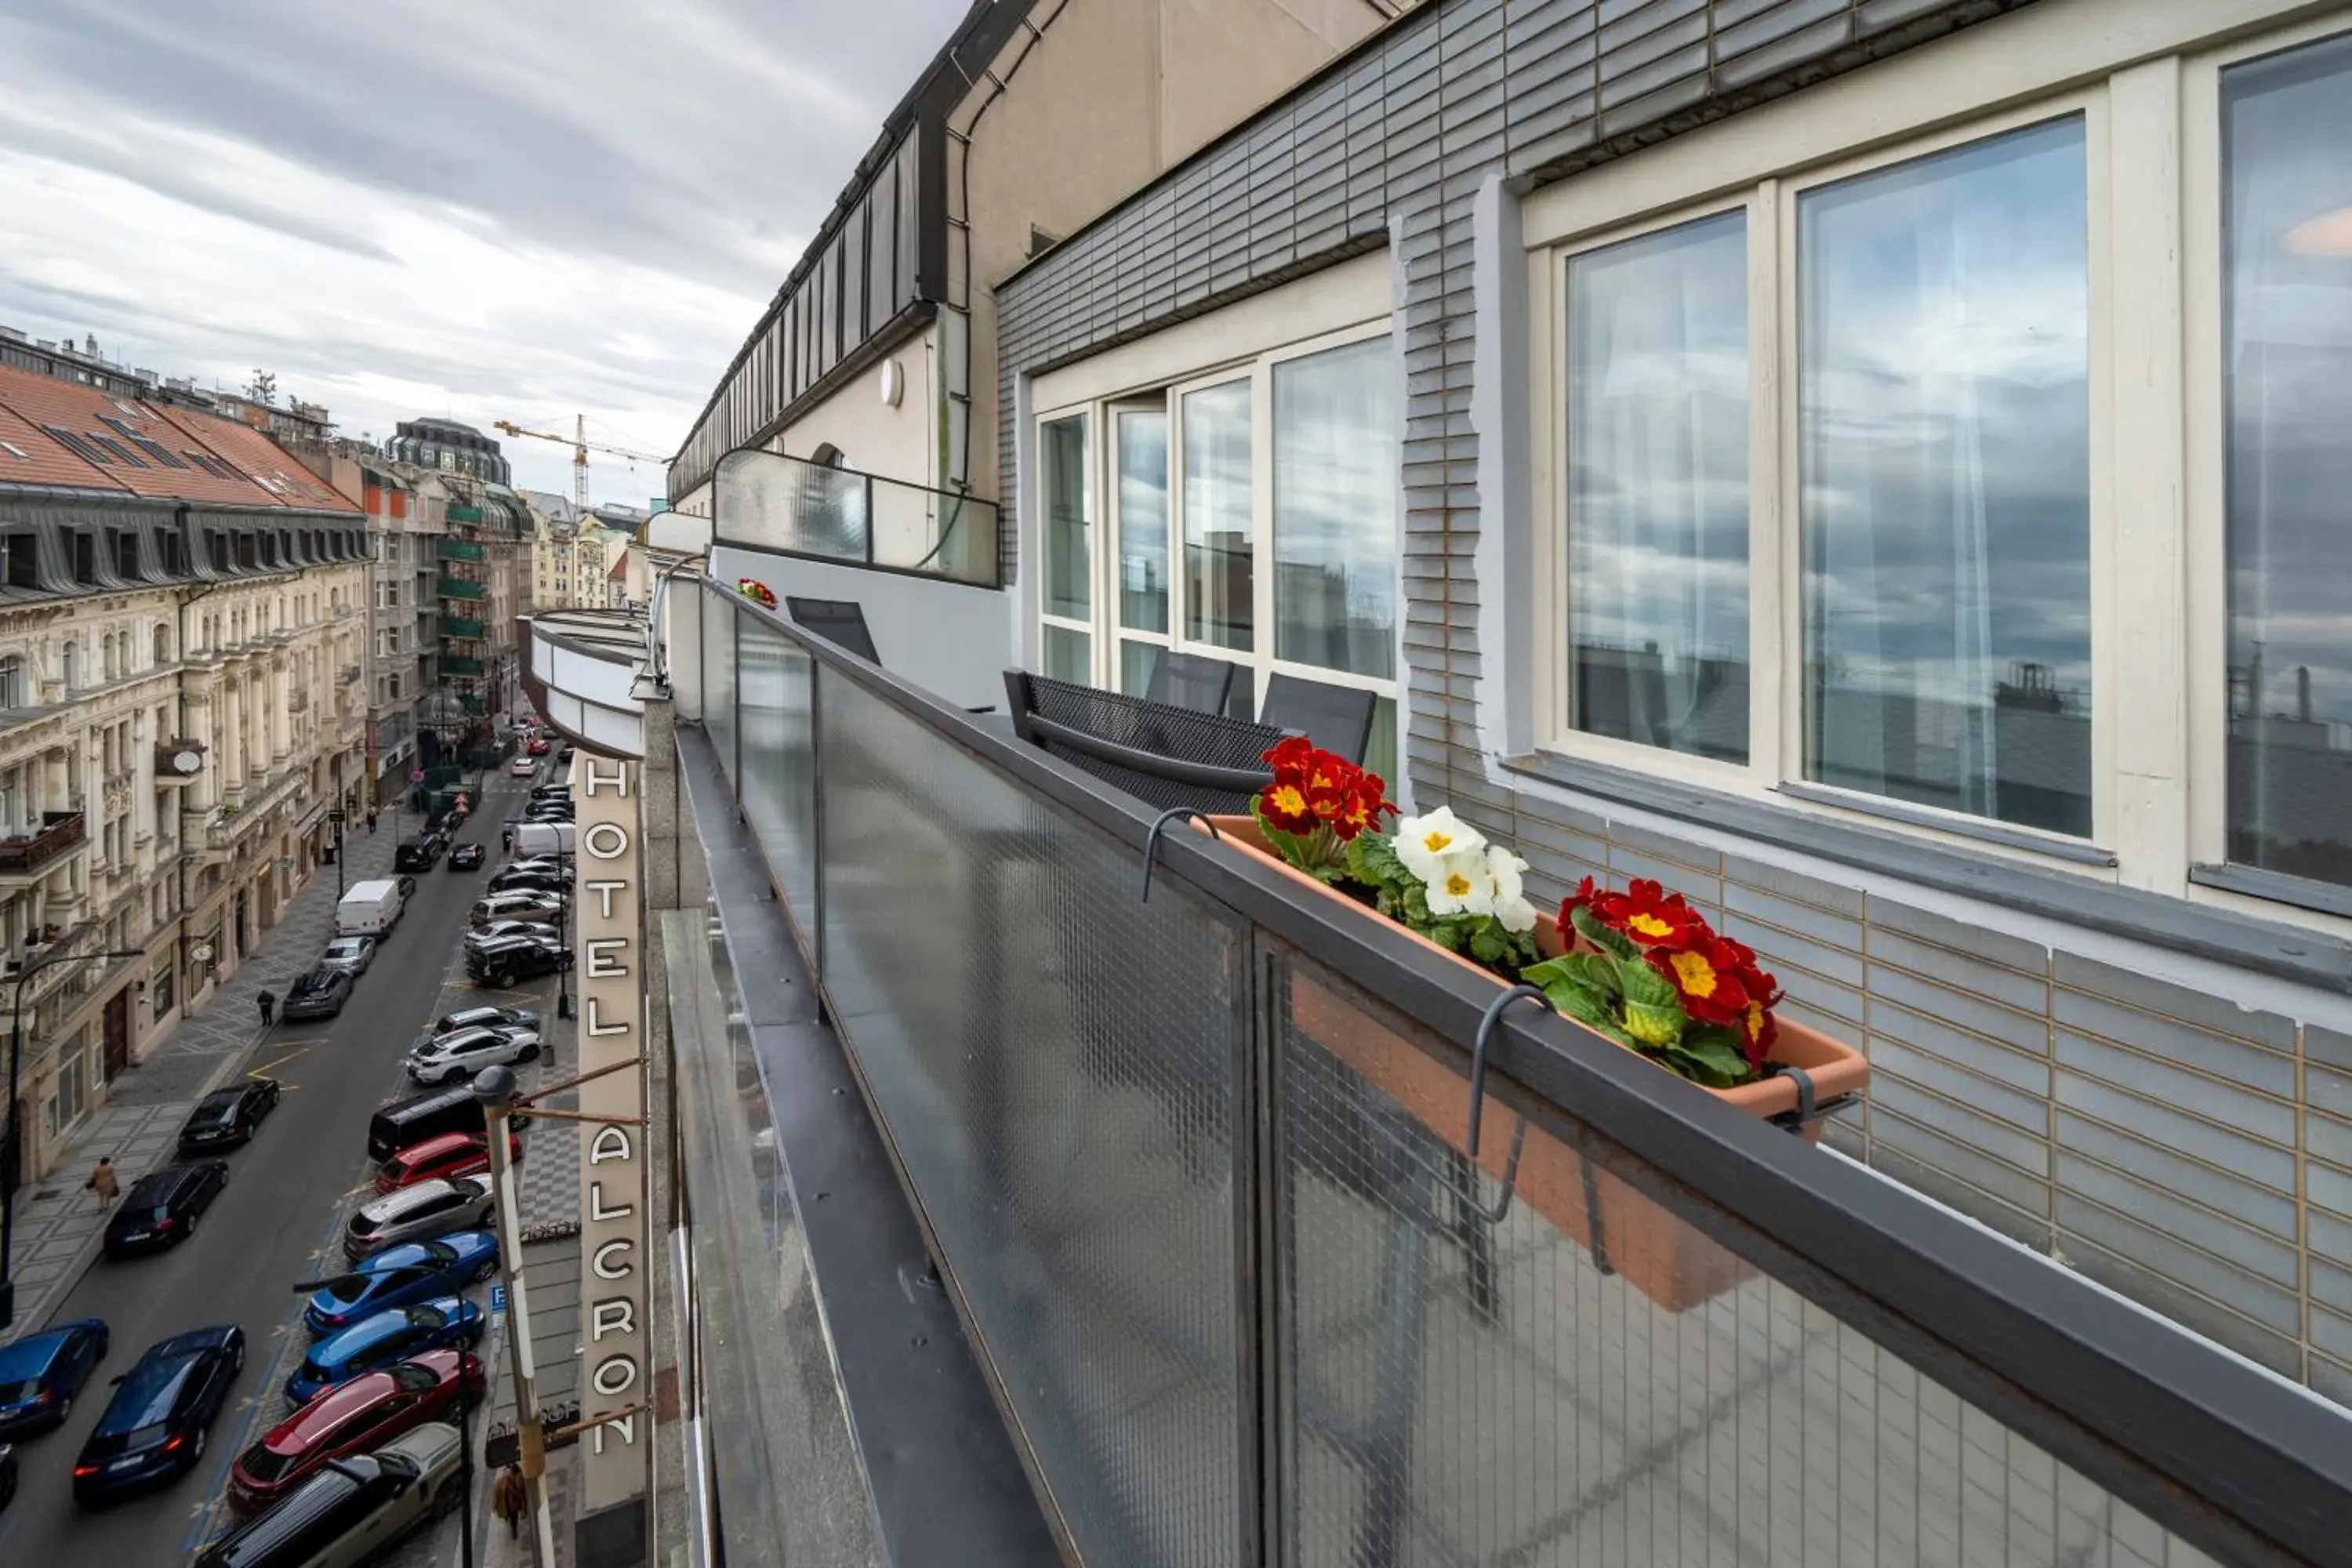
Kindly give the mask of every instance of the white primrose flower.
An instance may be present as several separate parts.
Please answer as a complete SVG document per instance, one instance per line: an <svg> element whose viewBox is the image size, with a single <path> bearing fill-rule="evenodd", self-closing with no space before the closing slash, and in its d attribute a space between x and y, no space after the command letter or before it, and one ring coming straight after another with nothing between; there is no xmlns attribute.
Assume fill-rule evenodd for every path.
<svg viewBox="0 0 2352 1568"><path fill-rule="evenodd" d="M1494 914L1494 884L1482 848L1458 850L1440 857L1433 868L1435 873L1425 879L1425 900L1432 916L1444 917L1465 913L1478 915Z"/></svg>
<svg viewBox="0 0 2352 1568"><path fill-rule="evenodd" d="M1491 882L1491 911L1507 931L1516 935L1534 930L1537 917L1535 907L1523 895L1522 873L1527 864L1523 858L1500 846L1488 847L1485 869Z"/></svg>
<svg viewBox="0 0 2352 1568"><path fill-rule="evenodd" d="M1399 821L1395 834L1396 853L1405 868L1430 888L1433 911L1436 907L1440 868L1456 855L1474 855L1485 849L1486 840L1473 828L1459 820L1448 806L1441 806L1426 814Z"/></svg>

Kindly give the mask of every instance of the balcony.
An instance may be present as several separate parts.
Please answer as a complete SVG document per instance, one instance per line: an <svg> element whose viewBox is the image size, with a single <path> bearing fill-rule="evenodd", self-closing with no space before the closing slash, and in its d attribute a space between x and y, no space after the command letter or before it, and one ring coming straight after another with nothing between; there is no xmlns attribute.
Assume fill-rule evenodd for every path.
<svg viewBox="0 0 2352 1568"><path fill-rule="evenodd" d="M17 884L40 878L68 855L87 845L85 814L77 812L44 812L39 828L0 839L0 885Z"/></svg>
<svg viewBox="0 0 2352 1568"><path fill-rule="evenodd" d="M486 636L487 625L482 620L444 615L438 618L438 632L443 638L478 639Z"/></svg>
<svg viewBox="0 0 2352 1568"><path fill-rule="evenodd" d="M484 521L483 509L478 505L467 503L451 503L446 507L445 515L447 521L454 524L478 525ZM480 559L479 554L468 557L457 557L467 559ZM446 555L449 542L445 542L443 547Z"/></svg>
<svg viewBox="0 0 2352 1568"><path fill-rule="evenodd" d="M484 661L478 658L457 656L445 653L439 659L439 671L446 676L464 676L479 677L485 673Z"/></svg>
<svg viewBox="0 0 2352 1568"><path fill-rule="evenodd" d="M1492 980L1156 811L719 589L702 592L700 648L674 650L682 802L716 906L666 920L693 1270L708 1418L731 1436L702 1474L730 1531L807 1516L802 1456L887 1452L907 1461L888 1475L846 1469L884 1534L951 1517L967 1561L1161 1565L1207 1555L1234 1564L2343 1562L2352 1492L2352 1421L2340 1410L1874 1173L1729 1107L1539 1006L1499 1010ZM814 1363L837 1378L811 1399L798 1370ZM811 1560L864 1560L854 1541Z"/></svg>
<svg viewBox="0 0 2352 1568"><path fill-rule="evenodd" d="M442 575L437 579L437 594L440 598L476 601L486 599L488 591L487 584L476 580Z"/></svg>
<svg viewBox="0 0 2352 1568"><path fill-rule="evenodd" d="M1001 585L998 508L974 496L925 487L759 450L730 452L719 466L715 491L713 537L718 543L908 573L988 588Z"/></svg>

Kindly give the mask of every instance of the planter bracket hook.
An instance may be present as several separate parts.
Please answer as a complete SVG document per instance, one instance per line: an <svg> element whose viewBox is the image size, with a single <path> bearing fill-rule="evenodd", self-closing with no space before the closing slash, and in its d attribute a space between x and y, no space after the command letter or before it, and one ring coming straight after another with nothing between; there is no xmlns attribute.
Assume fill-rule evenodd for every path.
<svg viewBox="0 0 2352 1568"><path fill-rule="evenodd" d="M1205 826L1213 837L1221 837L1213 819L1205 814L1188 806L1174 806L1160 814L1151 826L1144 847L1140 897L1139 901L1148 902L1158 847L1163 831L1171 820L1181 818L1198 822Z"/></svg>
<svg viewBox="0 0 2352 1568"><path fill-rule="evenodd" d="M1516 1001L1529 1000L1549 1009L1549 1002L1541 989L1522 983L1501 994L1486 1008L1474 1038L1468 1089L1469 1100L1465 1152L1475 1167L1480 1149L1488 1050L1492 1034L1504 1012ZM1496 1199L1491 1206L1480 1204L1465 1194L1457 1194L1472 1215L1489 1226L1499 1224L1507 1215L1515 1194L1516 1182L1526 1133L1526 1118L1515 1115L1510 1148Z"/></svg>

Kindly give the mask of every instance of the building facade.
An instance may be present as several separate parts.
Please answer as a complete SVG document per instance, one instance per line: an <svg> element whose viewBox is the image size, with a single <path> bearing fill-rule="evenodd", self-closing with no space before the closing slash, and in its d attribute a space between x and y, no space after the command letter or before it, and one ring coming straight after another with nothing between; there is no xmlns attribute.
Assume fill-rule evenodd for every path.
<svg viewBox="0 0 2352 1568"><path fill-rule="evenodd" d="M0 545L6 558L0 621L0 944L26 1044L17 1110L21 1173L37 1177L117 1075L150 1053L187 1007L236 970L332 843L328 810L362 798L368 714L363 676L366 580L364 516L253 426L185 408L120 396L98 385L0 369Z"/></svg>

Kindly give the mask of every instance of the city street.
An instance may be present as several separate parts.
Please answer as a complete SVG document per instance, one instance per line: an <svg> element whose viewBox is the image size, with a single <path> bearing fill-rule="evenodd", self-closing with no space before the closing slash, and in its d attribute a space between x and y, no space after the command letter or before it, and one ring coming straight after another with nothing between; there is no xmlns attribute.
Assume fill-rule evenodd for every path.
<svg viewBox="0 0 2352 1568"><path fill-rule="evenodd" d="M468 908L495 868L499 828L529 783L499 775L457 838L488 842L493 860L478 872L452 872L443 864L417 877L418 892L338 1019L270 1028L237 1069L282 1080L285 1099L249 1146L230 1155L230 1184L188 1240L163 1255L92 1265L48 1321L101 1317L111 1328L111 1348L61 1431L20 1445L20 1495L0 1521L0 1562L62 1568L154 1568L181 1563L226 1520L216 1505L236 1454L287 1412L279 1384L305 1344L293 1282L342 1268L336 1233L349 1209L371 1190L364 1142L367 1119L383 1100L410 1090L401 1071L403 1055L429 1017L474 997L537 1005L525 992L490 994L465 989L457 943ZM247 1359L230 1405L210 1433L196 1469L174 1486L95 1514L79 1511L70 1496L71 1464L110 1394L106 1380L128 1368L149 1343L191 1328L225 1321L241 1325L248 1339ZM266 958L286 960L265 942Z"/></svg>

